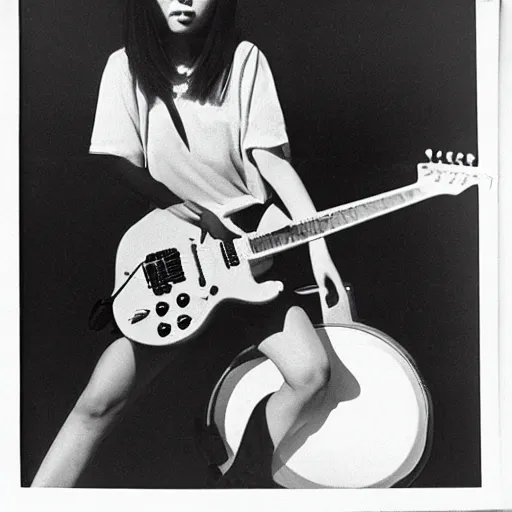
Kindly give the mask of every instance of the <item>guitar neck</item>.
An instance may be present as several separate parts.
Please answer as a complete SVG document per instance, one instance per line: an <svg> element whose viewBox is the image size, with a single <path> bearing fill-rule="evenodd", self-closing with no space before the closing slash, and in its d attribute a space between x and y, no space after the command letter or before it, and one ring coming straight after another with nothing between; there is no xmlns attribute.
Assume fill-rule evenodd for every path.
<svg viewBox="0 0 512 512"><path fill-rule="evenodd" d="M417 184L410 185L371 197L322 211L313 217L296 222L278 230L263 234L253 233L248 236L249 247L250 251L248 256L250 260L263 258L279 252L284 251L326 236L366 221L419 202L438 194L428 189L423 188Z"/></svg>

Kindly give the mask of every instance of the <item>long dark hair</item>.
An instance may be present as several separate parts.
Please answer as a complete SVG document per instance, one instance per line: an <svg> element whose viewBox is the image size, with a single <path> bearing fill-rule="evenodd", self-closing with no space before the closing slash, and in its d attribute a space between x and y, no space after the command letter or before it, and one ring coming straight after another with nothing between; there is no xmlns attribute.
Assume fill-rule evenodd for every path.
<svg viewBox="0 0 512 512"><path fill-rule="evenodd" d="M172 61L172 55L168 55L166 51L167 43L171 34L164 15L155 0L127 0L125 19L124 41L131 72L151 104L157 96L164 99L169 93L172 84L179 82L180 78ZM200 53L197 57L195 69L190 78L187 96L202 102L220 103L235 50L239 40L235 25L237 0L216 0L211 20L204 36L204 44Z"/></svg>

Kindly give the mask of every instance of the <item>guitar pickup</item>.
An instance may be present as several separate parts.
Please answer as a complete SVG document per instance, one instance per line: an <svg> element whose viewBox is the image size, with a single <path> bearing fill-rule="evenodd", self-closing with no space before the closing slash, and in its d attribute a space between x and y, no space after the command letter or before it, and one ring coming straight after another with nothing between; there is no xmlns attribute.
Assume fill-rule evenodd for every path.
<svg viewBox="0 0 512 512"><path fill-rule="evenodd" d="M185 281L186 279L181 260L180 253L175 249L168 249L147 255L145 261L142 266L148 287L153 290L154 295L162 295L171 292L171 283L177 283Z"/></svg>
<svg viewBox="0 0 512 512"><path fill-rule="evenodd" d="M220 243L222 255L227 268L228 268L240 265L240 261L234 245L233 241L225 241Z"/></svg>

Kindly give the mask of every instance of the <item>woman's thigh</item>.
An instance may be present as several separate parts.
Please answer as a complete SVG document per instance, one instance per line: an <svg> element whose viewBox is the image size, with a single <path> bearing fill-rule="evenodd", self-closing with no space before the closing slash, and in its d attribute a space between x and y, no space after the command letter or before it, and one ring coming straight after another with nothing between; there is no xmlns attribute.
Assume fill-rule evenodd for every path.
<svg viewBox="0 0 512 512"><path fill-rule="evenodd" d="M324 380L328 372L329 360L324 347L310 319L303 309L297 306L292 306L286 311L282 331L271 335L262 341L258 347L261 352L274 362L282 374L286 382L293 387L301 387L314 380Z"/></svg>
<svg viewBox="0 0 512 512"><path fill-rule="evenodd" d="M147 385L173 358L176 353L175 349L155 347L147 347L131 341L124 337L116 340L103 352L95 367L88 383L77 404L77 408L90 415L96 415L100 416L108 412L114 412L134 400Z"/></svg>

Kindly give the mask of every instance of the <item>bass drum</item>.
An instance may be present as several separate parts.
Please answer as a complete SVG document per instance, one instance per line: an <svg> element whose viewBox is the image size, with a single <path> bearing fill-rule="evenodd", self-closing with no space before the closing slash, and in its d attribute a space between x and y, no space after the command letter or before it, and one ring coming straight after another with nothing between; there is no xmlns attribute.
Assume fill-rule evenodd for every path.
<svg viewBox="0 0 512 512"><path fill-rule="evenodd" d="M420 472L428 458L432 431L432 408L428 391L410 355L392 339L378 330L356 323L343 325L323 325L315 328L330 357L331 375L326 396L321 405L306 413L306 424L292 438L284 440L274 453L273 466L274 480L285 488L383 488L408 486ZM256 349L248 349L240 354L225 371L211 395L206 421L214 423L224 442L229 458L219 469L224 473L230 466L239 447L243 433L251 413L258 402L281 386L283 378L275 365Z"/></svg>

